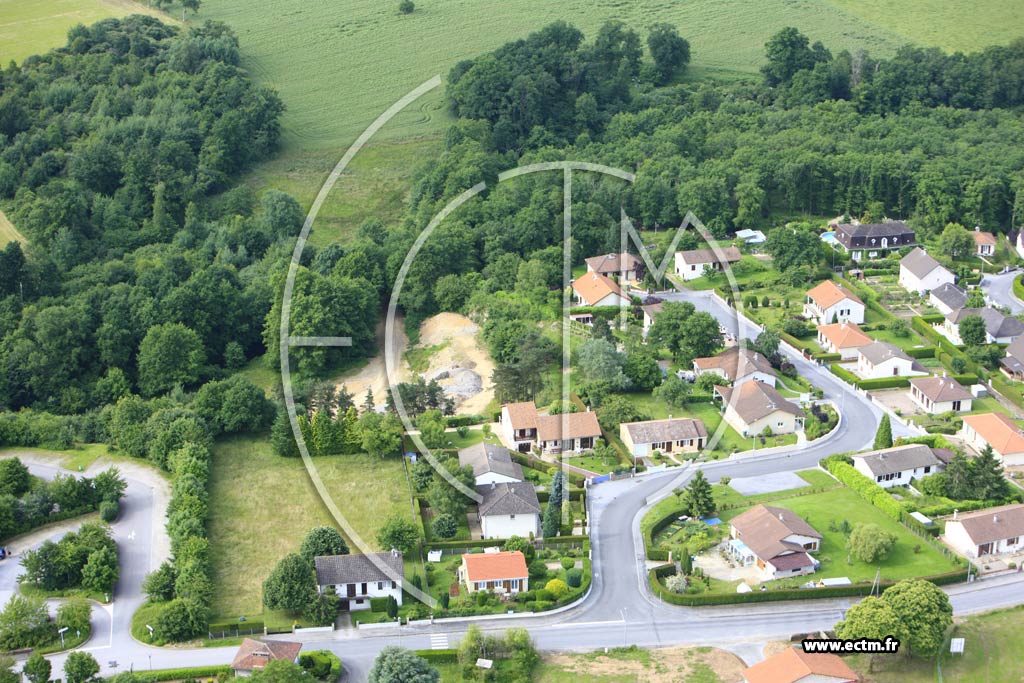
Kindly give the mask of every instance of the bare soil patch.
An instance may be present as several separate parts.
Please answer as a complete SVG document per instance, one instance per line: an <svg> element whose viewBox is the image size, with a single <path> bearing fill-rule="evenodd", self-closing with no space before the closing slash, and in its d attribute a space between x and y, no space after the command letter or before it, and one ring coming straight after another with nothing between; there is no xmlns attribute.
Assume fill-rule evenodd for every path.
<svg viewBox="0 0 1024 683"><path fill-rule="evenodd" d="M673 683L689 680L691 676L710 669L724 682L731 683L740 681L744 663L733 653L717 648L684 646L649 650L617 650L608 654L598 653L579 655L551 655L543 658L544 664L564 671L581 674L581 680L589 680L587 676L635 676L638 683Z"/></svg>

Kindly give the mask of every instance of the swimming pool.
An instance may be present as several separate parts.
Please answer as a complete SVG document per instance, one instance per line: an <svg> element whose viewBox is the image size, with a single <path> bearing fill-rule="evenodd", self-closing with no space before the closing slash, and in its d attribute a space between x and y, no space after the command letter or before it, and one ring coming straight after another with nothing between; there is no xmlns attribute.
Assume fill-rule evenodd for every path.
<svg viewBox="0 0 1024 683"><path fill-rule="evenodd" d="M826 242L833 246L837 243L837 240L834 231L830 231L821 234L821 240Z"/></svg>

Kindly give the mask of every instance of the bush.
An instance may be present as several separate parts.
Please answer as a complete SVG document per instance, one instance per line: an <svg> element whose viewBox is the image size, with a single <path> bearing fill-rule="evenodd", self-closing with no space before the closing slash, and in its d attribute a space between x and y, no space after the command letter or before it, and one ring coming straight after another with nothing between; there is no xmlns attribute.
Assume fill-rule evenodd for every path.
<svg viewBox="0 0 1024 683"><path fill-rule="evenodd" d="M571 569L575 566L575 562L576 562L575 558L567 557L563 557L560 562L563 569L567 570Z"/></svg>
<svg viewBox="0 0 1024 683"><path fill-rule="evenodd" d="M571 588L579 588L582 584L582 580L583 574L581 569L577 569L569 569L566 574L566 583Z"/></svg>
<svg viewBox="0 0 1024 683"><path fill-rule="evenodd" d="M528 566L529 580L542 580L546 578L548 574L548 570L544 561L538 559L530 562Z"/></svg>
<svg viewBox="0 0 1024 683"><path fill-rule="evenodd" d="M554 602L555 598L552 592L545 588L537 590L535 594L537 601L542 602Z"/></svg>
<svg viewBox="0 0 1024 683"><path fill-rule="evenodd" d="M450 514L445 513L437 516L433 521L431 530L434 536L443 539L450 539L455 536L458 530L458 524L456 518Z"/></svg>
<svg viewBox="0 0 1024 683"><path fill-rule="evenodd" d="M341 662L337 655L327 650L319 650L300 654L299 665L311 676L320 680L335 680L341 675Z"/></svg>
<svg viewBox="0 0 1024 683"><path fill-rule="evenodd" d="M107 523L111 523L115 521L119 513L119 503L116 501L103 501L100 505L99 511L101 520Z"/></svg>
<svg viewBox="0 0 1024 683"><path fill-rule="evenodd" d="M378 613L385 612L388 604L388 596L383 597L376 597L370 598L370 608L371 612Z"/></svg>
<svg viewBox="0 0 1024 683"><path fill-rule="evenodd" d="M566 596L569 591L569 587L566 582L560 579L551 579L545 586L545 590L551 594L556 600L560 600Z"/></svg>

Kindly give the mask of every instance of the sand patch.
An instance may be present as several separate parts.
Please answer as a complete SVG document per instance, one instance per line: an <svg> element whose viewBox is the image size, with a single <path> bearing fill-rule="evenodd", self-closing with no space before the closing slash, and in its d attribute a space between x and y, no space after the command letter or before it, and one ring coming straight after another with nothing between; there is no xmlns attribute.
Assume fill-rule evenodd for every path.
<svg viewBox="0 0 1024 683"><path fill-rule="evenodd" d="M608 655L597 653L578 655L551 655L543 658L543 664L581 675L581 680L588 680L587 676L597 677L604 676L610 677L635 676L637 683L674 683L687 680L691 676L710 669L725 683L733 683L741 680L741 672L746 666L736 655L724 650L707 647L688 647L687 646L646 650L613 651Z"/></svg>
<svg viewBox="0 0 1024 683"><path fill-rule="evenodd" d="M491 380L495 365L479 339L479 327L467 317L453 313L441 313L425 320L420 329L419 347L442 347L428 358L428 368L421 373L426 380L436 379L448 395L455 400L457 411L466 414L481 413L493 399L494 394Z"/></svg>
<svg viewBox="0 0 1024 683"><path fill-rule="evenodd" d="M480 414L492 400L494 395L491 380L495 365L480 342L478 326L465 316L452 313L441 313L425 320L421 326L419 342L415 349L438 348L424 359L421 375L427 380L435 379L455 401L457 412L465 414ZM362 404L368 391L372 391L375 405L379 408L384 407L389 386L384 361L384 323L378 326L376 344L379 352L362 367L333 379L336 385L345 385L357 406ZM402 318L395 318L395 364L399 381L405 382L411 380L415 374L404 356L408 348L408 340L404 332L404 324Z"/></svg>
<svg viewBox="0 0 1024 683"><path fill-rule="evenodd" d="M372 392L375 406L381 409L385 406L389 384L387 378L384 353L385 347L385 324L383 320L377 325L375 345L378 351L363 367L343 374L333 380L337 387L344 386L352 396L357 407L362 405L368 391ZM397 315L394 322L395 346L393 356L399 377L399 381L406 381L411 375L405 362L402 358L408 345L408 341L404 329L404 319Z"/></svg>

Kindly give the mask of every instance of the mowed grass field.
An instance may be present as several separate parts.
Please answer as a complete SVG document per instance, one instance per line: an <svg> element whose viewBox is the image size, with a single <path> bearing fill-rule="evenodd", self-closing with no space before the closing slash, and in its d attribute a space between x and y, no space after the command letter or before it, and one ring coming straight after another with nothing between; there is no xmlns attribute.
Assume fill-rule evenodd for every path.
<svg viewBox="0 0 1024 683"><path fill-rule="evenodd" d="M305 534L314 526L332 524L330 514L318 496L301 460L274 456L266 439L239 437L219 441L214 448L210 484L210 512L209 535L216 593L213 605L215 618L232 618L243 615L256 616L262 612L261 598L262 584L278 561L287 553L297 551ZM375 536L389 515L397 514L412 518L407 482L402 462L397 459L384 460L366 455L316 459L316 465L322 479L346 518L373 550L377 550Z"/></svg>
<svg viewBox="0 0 1024 683"><path fill-rule="evenodd" d="M130 0L0 0L0 63L5 65L11 60L20 61L27 57L65 44L68 29L78 24L90 24L103 19L131 14L147 14L160 17L164 21L175 22L169 16L141 3Z"/></svg>

